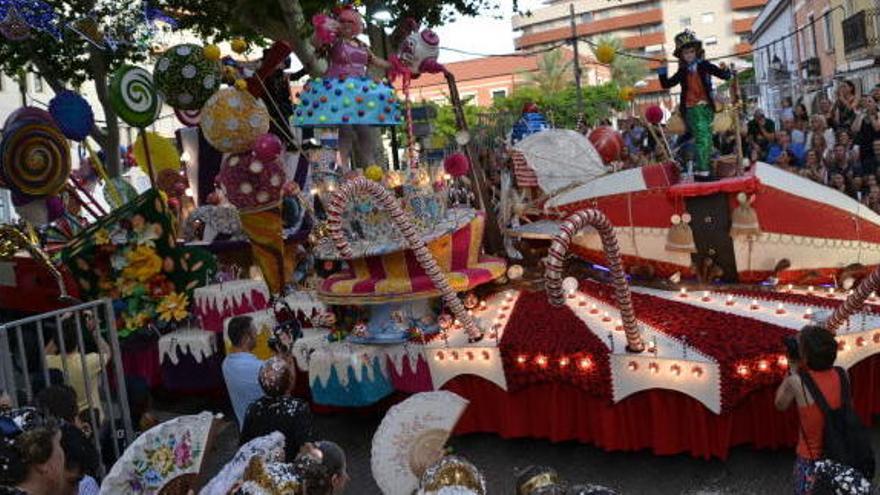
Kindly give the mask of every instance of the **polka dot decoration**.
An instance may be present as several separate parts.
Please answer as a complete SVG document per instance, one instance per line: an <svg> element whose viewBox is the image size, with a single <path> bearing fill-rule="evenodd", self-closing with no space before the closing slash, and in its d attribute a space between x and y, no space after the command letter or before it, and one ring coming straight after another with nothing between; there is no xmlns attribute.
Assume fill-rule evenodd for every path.
<svg viewBox="0 0 880 495"><path fill-rule="evenodd" d="M251 211L263 209L277 205L281 198L281 193L284 182L284 173L281 162L276 158L270 161L259 161L252 152L230 154L223 162L218 178L230 203L244 211Z"/></svg>
<svg viewBox="0 0 880 495"><path fill-rule="evenodd" d="M16 193L38 197L54 196L64 188L71 172L70 149L67 139L51 122L32 120L20 120L4 130L0 155L0 173L6 186Z"/></svg>
<svg viewBox="0 0 880 495"><path fill-rule="evenodd" d="M162 100L156 90L153 77L147 70L131 65L123 65L114 72L109 84L109 93L111 107L123 121L133 127L144 128L153 123L158 117L162 107Z"/></svg>
<svg viewBox="0 0 880 495"><path fill-rule="evenodd" d="M202 47L194 44L180 44L170 48L159 57L154 68L154 77L157 89L169 105L176 109L189 110L199 110L205 103L218 90L221 80L220 63L206 58Z"/></svg>
<svg viewBox="0 0 880 495"><path fill-rule="evenodd" d="M174 109L174 113L180 123L188 127L194 127L199 125L201 116L201 109L195 110L188 110Z"/></svg>
<svg viewBox="0 0 880 495"><path fill-rule="evenodd" d="M264 103L253 97L250 93L232 88L225 88L216 92L207 102L202 110L200 124L205 137L212 146L223 153L240 153L248 150L259 136L268 132L270 124L270 117Z"/></svg>
<svg viewBox="0 0 880 495"><path fill-rule="evenodd" d="M300 94L293 121L296 126L307 127L333 127L345 125L392 126L401 123L400 105L393 88L386 81L364 77L346 77L344 78L317 78L307 83Z"/></svg>

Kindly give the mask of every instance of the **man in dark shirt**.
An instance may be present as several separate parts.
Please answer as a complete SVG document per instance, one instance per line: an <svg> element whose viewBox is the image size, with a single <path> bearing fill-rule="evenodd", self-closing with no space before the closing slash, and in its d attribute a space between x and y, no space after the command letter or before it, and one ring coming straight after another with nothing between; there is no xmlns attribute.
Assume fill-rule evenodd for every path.
<svg viewBox="0 0 880 495"><path fill-rule="evenodd" d="M275 356L266 361L260 371L259 382L266 395L255 401L248 407L240 437L240 446L253 439L278 431L285 436L285 453L287 462L291 462L305 443L312 440L312 417L308 403L291 396L295 387L296 379L294 365L286 358Z"/></svg>

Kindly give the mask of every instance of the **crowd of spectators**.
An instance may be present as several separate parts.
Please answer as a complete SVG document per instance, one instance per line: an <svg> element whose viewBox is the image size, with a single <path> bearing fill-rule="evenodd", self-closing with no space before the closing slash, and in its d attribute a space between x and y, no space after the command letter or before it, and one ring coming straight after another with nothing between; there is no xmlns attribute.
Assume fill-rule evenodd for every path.
<svg viewBox="0 0 880 495"><path fill-rule="evenodd" d="M880 152L880 83L867 94L859 94L853 82L845 79L839 83L833 98L822 94L808 104L802 99L784 98L772 119L760 109L753 110L750 117L741 127L744 156L755 162L759 161L771 164L836 189L856 199L876 212L880 212L879 158ZM639 119L620 119L618 126L625 145L618 161L613 164L616 169L632 168L665 160L665 153L658 137L650 133L647 128ZM736 133L732 130L714 135L716 155L730 155L736 153ZM679 163L686 163L687 140L667 132L665 136L669 141L669 146Z"/></svg>

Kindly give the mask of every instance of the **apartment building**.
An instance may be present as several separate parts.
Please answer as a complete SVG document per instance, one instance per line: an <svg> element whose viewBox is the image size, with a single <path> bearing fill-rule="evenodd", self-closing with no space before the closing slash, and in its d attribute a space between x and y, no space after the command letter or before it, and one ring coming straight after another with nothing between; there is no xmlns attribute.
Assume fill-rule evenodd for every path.
<svg viewBox="0 0 880 495"><path fill-rule="evenodd" d="M486 57L446 64L447 70L454 74L460 96L467 103L484 107L491 106L494 100L511 95L517 87L529 84L528 75L538 71L539 54L519 57ZM425 74L413 81L410 88L411 98L415 101L428 101L440 104L448 103L448 87L445 77L441 74ZM597 63L590 52L580 55L580 66L584 85L599 85L610 81L611 76L609 67ZM573 53L569 50L564 49L564 58L569 61L573 59Z"/></svg>
<svg viewBox="0 0 880 495"><path fill-rule="evenodd" d="M593 40L606 35L619 38L627 51L660 59L672 60L675 35L685 28L693 30L702 40L708 57L723 57L727 63L735 62L741 67L747 64L743 56L751 49L749 39L752 23L767 0L622 0L611 2L607 0L548 0L545 6L528 14L513 17L513 28L522 33L514 42L518 50L527 51L563 42L571 37L570 5L574 6L576 32L578 36ZM649 77L639 86L640 97L659 97L665 93L655 77ZM588 51L592 48L585 40L578 45L581 50ZM654 72L662 63L648 62L649 69Z"/></svg>

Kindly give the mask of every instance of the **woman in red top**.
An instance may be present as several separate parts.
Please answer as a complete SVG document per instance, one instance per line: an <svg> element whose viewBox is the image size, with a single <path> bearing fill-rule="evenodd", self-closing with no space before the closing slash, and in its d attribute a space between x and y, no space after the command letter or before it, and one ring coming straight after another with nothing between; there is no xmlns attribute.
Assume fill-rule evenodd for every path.
<svg viewBox="0 0 880 495"><path fill-rule="evenodd" d="M800 424L794 472L794 491L796 495L802 495L810 493L813 477L813 462L819 458L823 451L823 438L824 418L820 409L798 375L799 367L806 370L816 383L831 408L835 409L841 407L841 386L839 377L833 367L837 354L837 343L832 334L822 327L816 326L807 326L800 331L798 337L798 355L789 356L789 374L781 384L776 392L775 405L781 411L788 409L792 403L796 402Z"/></svg>

